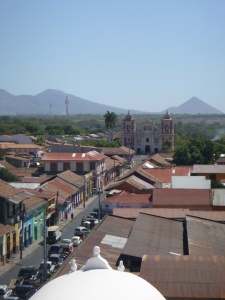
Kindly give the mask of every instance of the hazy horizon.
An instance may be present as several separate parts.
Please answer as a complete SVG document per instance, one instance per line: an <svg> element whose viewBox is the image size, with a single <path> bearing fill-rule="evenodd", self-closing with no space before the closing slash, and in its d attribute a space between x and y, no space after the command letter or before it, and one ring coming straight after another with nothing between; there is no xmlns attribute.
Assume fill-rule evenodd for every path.
<svg viewBox="0 0 225 300"><path fill-rule="evenodd" d="M161 0L157 1L147 0L138 1L130 0L116 1L90 0L85 1L69 0L65 1L53 0L32 2L28 0L21 0L17 2L12 0L0 0L0 40L1 44L0 55L0 87L13 95L35 95L47 89L56 89L75 96L101 104L130 109L158 112L172 106L177 107L194 96L223 112L225 99L225 0Z"/></svg>

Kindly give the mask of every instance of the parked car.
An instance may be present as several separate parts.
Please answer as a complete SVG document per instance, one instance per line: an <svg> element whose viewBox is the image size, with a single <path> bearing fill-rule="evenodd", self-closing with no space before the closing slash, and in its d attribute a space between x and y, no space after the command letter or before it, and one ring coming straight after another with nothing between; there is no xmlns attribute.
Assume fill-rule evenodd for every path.
<svg viewBox="0 0 225 300"><path fill-rule="evenodd" d="M61 247L60 244L53 244L55 245L51 245L49 250L48 253L48 257L49 257L53 254L57 254L62 255L62 251L63 252Z"/></svg>
<svg viewBox="0 0 225 300"><path fill-rule="evenodd" d="M96 194L103 193L103 190L102 189L94 188L93 189L93 193Z"/></svg>
<svg viewBox="0 0 225 300"><path fill-rule="evenodd" d="M98 212L93 211L90 213L90 217L91 216L94 218L98 219Z"/></svg>
<svg viewBox="0 0 225 300"><path fill-rule="evenodd" d="M11 295L12 291L12 289L11 289L6 285L0 285L0 299L4 299L9 296Z"/></svg>
<svg viewBox="0 0 225 300"><path fill-rule="evenodd" d="M74 235L77 236L84 236L88 234L89 232L90 234L90 230L83 226L80 226L76 227L76 228L74 232Z"/></svg>
<svg viewBox="0 0 225 300"><path fill-rule="evenodd" d="M92 216L92 215L88 215L90 216L87 216L86 220L90 221L91 222L95 225L99 223L98 219Z"/></svg>
<svg viewBox="0 0 225 300"><path fill-rule="evenodd" d="M55 270L55 266L52 262L48 260L46 263L47 265L47 276L48 278L52 275ZM42 261L38 270L39 277L43 277L44 273L44 261Z"/></svg>
<svg viewBox="0 0 225 300"><path fill-rule="evenodd" d="M64 254L66 258L70 253L74 251L73 243L72 242L70 243L63 243L63 241L60 245L61 248L63 252L63 256Z"/></svg>
<svg viewBox="0 0 225 300"><path fill-rule="evenodd" d="M50 261L55 265L55 269L59 268L62 264L63 263L63 259L61 255L59 254L53 254L47 259Z"/></svg>
<svg viewBox="0 0 225 300"><path fill-rule="evenodd" d="M38 278L38 272L37 268L36 268L33 266L22 266L18 274L18 280L21 281L23 280L24 281L32 283L34 281Z"/></svg>
<svg viewBox="0 0 225 300"><path fill-rule="evenodd" d="M81 236L73 236L71 240L73 244L74 247L78 246L78 244L79 246L82 241L83 240L79 237Z"/></svg>
<svg viewBox="0 0 225 300"><path fill-rule="evenodd" d="M63 243L67 244L71 244L72 240L71 242L71 239L63 239L62 242Z"/></svg>
<svg viewBox="0 0 225 300"><path fill-rule="evenodd" d="M16 296L20 298L18 299L22 299L26 300L30 298L36 291L37 290L33 287L35 286L29 285L17 285L13 290L13 292L12 296Z"/></svg>

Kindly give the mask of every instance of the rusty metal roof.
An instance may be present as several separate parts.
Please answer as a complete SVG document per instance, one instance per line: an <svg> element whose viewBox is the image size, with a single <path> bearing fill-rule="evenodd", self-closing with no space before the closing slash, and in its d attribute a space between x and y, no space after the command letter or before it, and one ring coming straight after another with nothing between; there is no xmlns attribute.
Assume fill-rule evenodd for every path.
<svg viewBox="0 0 225 300"><path fill-rule="evenodd" d="M15 230L15 227L11 225L7 224L5 225L1 223L0 224L0 237L4 236L6 233L11 232Z"/></svg>
<svg viewBox="0 0 225 300"><path fill-rule="evenodd" d="M155 216L148 215L144 214L140 214L137 219L134 225L131 233L127 242L122 252L122 254L140 258L145 254L155 253L156 254L168 254L172 252L180 254L183 254L183 227L182 222L167 219Z"/></svg>
<svg viewBox="0 0 225 300"><path fill-rule="evenodd" d="M204 173L207 174L205 173L212 174L225 174L225 165L199 165L195 164L197 165L193 165L193 169L191 173L194 174L200 174Z"/></svg>
<svg viewBox="0 0 225 300"><path fill-rule="evenodd" d="M225 258L216 256L201 256L193 255L189 256L163 255L145 255L142 260L140 276L150 283L161 292L166 299L178 299L176 300L185 299L225 299Z"/></svg>
<svg viewBox="0 0 225 300"><path fill-rule="evenodd" d="M171 206L171 207L175 205L180 207L185 206L191 207L192 206L210 206L210 189L184 189L156 188L158 189L153 189L153 206Z"/></svg>
<svg viewBox="0 0 225 300"><path fill-rule="evenodd" d="M9 200L14 203L17 204L18 204L23 201L31 197L32 195L32 194L26 191L24 191L22 192L17 194L11 197L10 198Z"/></svg>
<svg viewBox="0 0 225 300"><path fill-rule="evenodd" d="M139 213L143 213L153 215L164 217L171 219L185 218L187 214L188 215L208 219L225 223L225 211L209 211L191 210L187 208L184 209L180 208L114 208L113 211L113 215L115 216L127 218L131 219L135 219L138 217Z"/></svg>
<svg viewBox="0 0 225 300"><path fill-rule="evenodd" d="M39 196L34 195L33 194L30 198L25 200L24 203L26 207L26 211L28 212L31 211L36 208L42 205L46 204L46 201L41 198L37 197Z"/></svg>
<svg viewBox="0 0 225 300"><path fill-rule="evenodd" d="M122 192L110 197L103 199L104 203L123 203L127 204L132 203L149 203L150 201L151 195L150 193L146 194L137 194L127 193L126 191L122 191Z"/></svg>
<svg viewBox="0 0 225 300"><path fill-rule="evenodd" d="M42 161L99 161L105 159L106 157L105 155L101 154L96 151L90 151L86 153L75 153L57 152L46 152L42 158Z"/></svg>
<svg viewBox="0 0 225 300"><path fill-rule="evenodd" d="M0 197L8 199L13 196L22 192L24 191L22 189L18 189L11 186L11 185L0 179Z"/></svg>
<svg viewBox="0 0 225 300"><path fill-rule="evenodd" d="M101 256L107 260L110 265L113 269L117 269L116 263L122 251L121 244L117 243L114 243L114 240L127 239L129 236L133 226L134 221L116 217L110 216L106 216L101 222L97 228L92 230L92 231L80 246L76 250L74 253L74 258L76 261L79 270L84 265L90 257L90 253L92 253L94 246L99 246L101 250ZM67 264L58 271L57 277L62 275L68 273L71 265ZM106 239L107 235L108 237L107 242Z"/></svg>
<svg viewBox="0 0 225 300"><path fill-rule="evenodd" d="M79 175L69 170L66 171L58 174L57 173L57 177L58 177L64 180L64 181L68 181L68 182L77 186L82 186L84 183L84 176Z"/></svg>
<svg viewBox="0 0 225 300"><path fill-rule="evenodd" d="M187 224L188 241L189 249L189 255L208 255L210 256L215 255L225 256L225 244L224 240L225 234L225 224L218 223L210 220L197 218L196 217L186 216Z"/></svg>
<svg viewBox="0 0 225 300"><path fill-rule="evenodd" d="M108 185L106 190L109 190L113 188L117 187L119 188L122 184L126 183L132 186L133 186L141 191L144 190L149 190L155 188L154 186L141 179L134 175L129 176L129 177L122 180L111 183Z"/></svg>

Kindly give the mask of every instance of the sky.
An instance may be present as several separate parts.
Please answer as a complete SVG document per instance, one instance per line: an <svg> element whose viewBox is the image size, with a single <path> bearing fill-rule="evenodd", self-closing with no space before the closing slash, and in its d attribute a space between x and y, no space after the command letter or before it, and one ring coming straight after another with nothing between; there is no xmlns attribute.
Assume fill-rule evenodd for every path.
<svg viewBox="0 0 225 300"><path fill-rule="evenodd" d="M192 97L195 96L225 113L225 0L63 0L0 0L0 88L5 90L14 95L35 95L47 89L56 89L95 102L129 110L133 109L154 112L158 112L173 106L179 106Z"/></svg>

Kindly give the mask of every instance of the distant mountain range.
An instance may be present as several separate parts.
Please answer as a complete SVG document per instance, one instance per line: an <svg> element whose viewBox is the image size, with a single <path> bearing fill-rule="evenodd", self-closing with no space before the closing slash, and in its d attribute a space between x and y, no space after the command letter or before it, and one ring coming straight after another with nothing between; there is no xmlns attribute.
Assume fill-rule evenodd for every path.
<svg viewBox="0 0 225 300"><path fill-rule="evenodd" d="M157 113L162 114L166 110L159 112L152 112L132 110L130 108L124 109L97 103L77 97L73 95L65 93L61 91L50 89L44 91L34 96L28 95L23 95L15 96L0 88L0 115L66 115L66 97L68 97L68 115L81 114L105 114L106 111L112 111L118 114L126 114L128 109L133 113L131 114L146 114ZM222 114L224 113L201 100L196 97L193 97L177 107L172 107L168 108L169 113L176 114Z"/></svg>

